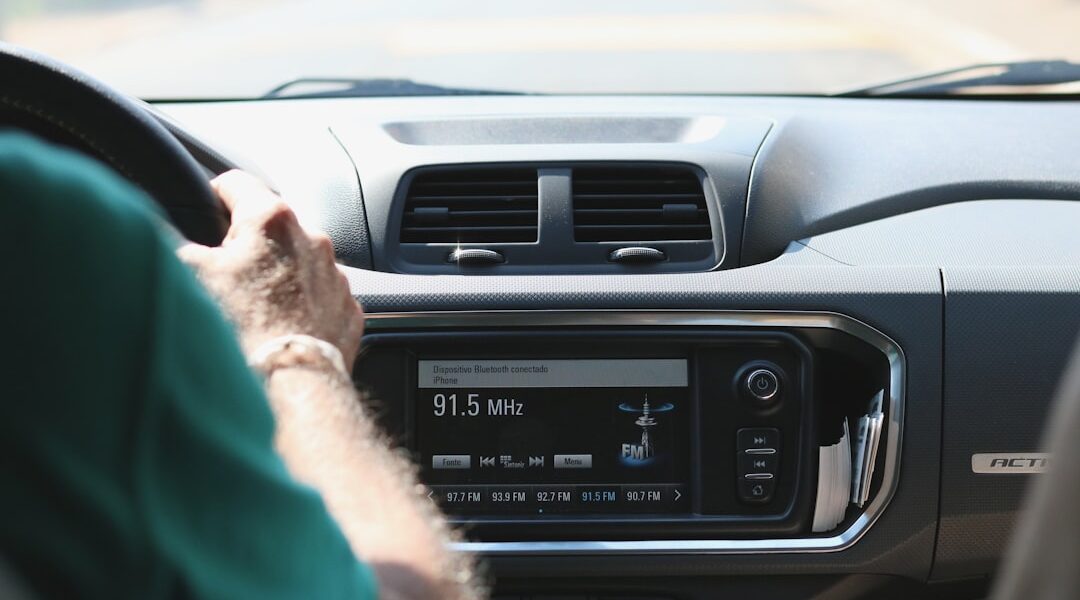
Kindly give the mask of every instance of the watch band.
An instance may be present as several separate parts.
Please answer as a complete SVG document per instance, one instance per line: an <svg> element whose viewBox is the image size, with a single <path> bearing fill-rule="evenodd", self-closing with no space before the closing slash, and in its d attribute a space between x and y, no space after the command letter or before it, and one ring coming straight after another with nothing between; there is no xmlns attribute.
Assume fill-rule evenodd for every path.
<svg viewBox="0 0 1080 600"><path fill-rule="evenodd" d="M267 377L276 369L284 367L317 368L328 364L347 378L351 377L341 352L337 347L323 340L305 334L292 334L278 337L263 343L251 354L248 363L251 368Z"/></svg>

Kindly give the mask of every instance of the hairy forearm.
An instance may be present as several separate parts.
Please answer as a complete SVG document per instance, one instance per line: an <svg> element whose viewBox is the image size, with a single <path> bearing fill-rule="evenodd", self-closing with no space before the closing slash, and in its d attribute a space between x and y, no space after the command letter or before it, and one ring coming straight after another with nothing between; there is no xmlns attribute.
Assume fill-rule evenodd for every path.
<svg viewBox="0 0 1080 600"><path fill-rule="evenodd" d="M425 496L410 460L394 452L362 403L351 382L338 373L307 368L287 368L274 371L267 379L267 389L277 421L276 445L293 475L319 491L333 517L339 522L356 555L374 567L384 598L478 598L471 559L448 551L445 544L453 537L443 518Z"/></svg>
<svg viewBox="0 0 1080 600"><path fill-rule="evenodd" d="M231 226L220 247L212 248L188 243L177 252L192 267L235 324L242 345L254 367L267 376L267 391L277 420L276 445L293 476L319 490L332 516L337 520L357 556L374 567L383 598L391 600L432 598L469 599L480 595L473 585L470 561L445 549L452 535L436 509L425 499L409 460L395 453L364 409L345 370L359 350L363 328L363 310L353 297L348 280L335 262L333 241L325 234L305 230L289 207L262 183L248 175L233 171L215 178L211 184L231 214Z"/></svg>

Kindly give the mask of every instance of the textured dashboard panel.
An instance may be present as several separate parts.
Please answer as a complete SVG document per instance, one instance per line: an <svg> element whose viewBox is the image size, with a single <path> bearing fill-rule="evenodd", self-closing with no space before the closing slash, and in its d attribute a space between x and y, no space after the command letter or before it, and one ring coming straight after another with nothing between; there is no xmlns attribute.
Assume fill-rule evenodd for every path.
<svg viewBox="0 0 1080 600"><path fill-rule="evenodd" d="M1048 407L1080 332L1080 268L952 268L944 269L945 303L945 367L942 463L941 520L933 578L942 580L985 575L993 570L1009 539L1030 475L974 475L970 455L985 452L1030 452L1038 449Z"/></svg>
<svg viewBox="0 0 1080 600"><path fill-rule="evenodd" d="M626 276L522 276L486 277L402 275L347 269L353 291L369 311L497 309L676 308L763 310L812 310L841 312L875 326L900 344L908 360L907 403L899 487L880 519L854 547L840 552L800 554L556 557L504 558L493 562L499 576L619 576L631 571L644 575L670 575L804 573L890 573L924 580L929 574L936 528L940 421L941 294L938 270L930 268L878 268L820 267L794 268L764 266L712 273Z"/></svg>
<svg viewBox="0 0 1080 600"><path fill-rule="evenodd" d="M858 265L1020 266L1045 265L1080 265L1080 236L1077 229L1080 222L1080 202L1039 200L987 200L955 203L916 211L859 225L813 237L801 242L812 250L845 264ZM785 254L785 260L794 259Z"/></svg>
<svg viewBox="0 0 1080 600"><path fill-rule="evenodd" d="M1075 105L1040 105L1037 111L1020 103L918 102L888 100L878 104L854 102L834 104L830 113L802 114L780 122L763 144L751 184L743 252L743 265L774 259L794 240L932 206L969 200L1011 198L1080 199L1080 120L1058 121L1059 109L1076 109Z"/></svg>
<svg viewBox="0 0 1080 600"><path fill-rule="evenodd" d="M253 170L277 190L295 211L304 224L323 230L332 238L338 259L347 265L363 268L371 267L370 235L361 187L355 167L349 155L325 124L303 119L292 120L273 113L263 113L258 110L268 105L253 103L169 105L166 112L177 120L189 132L208 142L248 170Z"/></svg>

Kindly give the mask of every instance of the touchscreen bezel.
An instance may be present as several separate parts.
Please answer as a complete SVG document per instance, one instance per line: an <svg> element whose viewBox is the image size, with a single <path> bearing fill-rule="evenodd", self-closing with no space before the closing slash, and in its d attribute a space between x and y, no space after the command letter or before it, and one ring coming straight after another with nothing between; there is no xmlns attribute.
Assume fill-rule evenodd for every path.
<svg viewBox="0 0 1080 600"><path fill-rule="evenodd" d="M787 337L806 353L802 366L810 375L809 348L824 349L873 363L871 377L885 383L889 417L880 487L865 511L850 516L838 534L808 536L814 479L800 479L790 510L781 515L740 517L695 515L691 518L658 519L649 517L538 523L474 517L461 524L471 539L453 545L463 550L500 555L521 554L602 554L656 552L759 552L763 551L814 552L847 548L865 534L895 494L905 399L905 358L899 346L879 331L855 319L836 313L761 311L661 310L574 310L496 311L376 313L372 317L354 376L383 427L405 448L413 448L413 429L410 364L419 356L460 354L468 347L489 349L493 339L534 349L536 343L556 342L580 349L599 342L617 342L620 349L636 346L643 352L663 343L710 344L721 339L738 345L745 341ZM812 432L814 405L812 378L804 375L797 384L803 394L803 433ZM816 448L809 434L799 442L799 468L810 473L816 469Z"/></svg>
<svg viewBox="0 0 1080 600"><path fill-rule="evenodd" d="M476 513L449 516L452 523L466 528L474 538L488 541L532 539L567 540L612 539L706 538L752 531L762 535L794 535L808 527L812 506L813 478L799 478L799 470L816 469L816 455L809 446L813 415L808 404L812 391L810 349L800 337L779 329L699 329L652 326L636 328L491 328L482 330L386 331L373 335L359 380L382 382L372 387L375 395L387 396L391 393L402 399L384 412L403 417L397 438L412 451L418 463L416 415L417 361L421 359L447 359L478 356L534 357L665 358L685 355L689 360L691 412L690 445L691 450L690 513L681 514L546 515L529 516ZM734 461L715 472L712 463L730 456L729 442L734 445L734 431L723 430L733 424L716 423L702 397L720 392L727 382L713 381L709 373L703 373L698 356L707 349L750 349L759 348L783 348L791 355L792 386L797 393L789 413L793 447L786 450L776 501L765 507L740 505L728 481L734 470ZM701 464L701 453L711 453L705 466ZM719 424L721 430L705 431Z"/></svg>

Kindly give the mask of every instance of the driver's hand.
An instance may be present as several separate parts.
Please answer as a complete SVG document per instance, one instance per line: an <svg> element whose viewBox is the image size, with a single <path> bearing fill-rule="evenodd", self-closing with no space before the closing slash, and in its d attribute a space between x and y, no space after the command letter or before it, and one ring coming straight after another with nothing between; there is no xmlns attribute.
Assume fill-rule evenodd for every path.
<svg viewBox="0 0 1080 600"><path fill-rule="evenodd" d="M262 344L276 337L293 334L306 334L334 344L341 351L350 367L358 351L363 327L363 311L350 293L346 277L337 267L331 240L322 232L310 232L301 227L294 212L259 180L244 172L232 171L215 178L210 184L232 214L230 228L221 246L216 249L189 243L178 250L179 257L194 268L202 282L217 299L238 328L243 350L249 355Z"/></svg>

